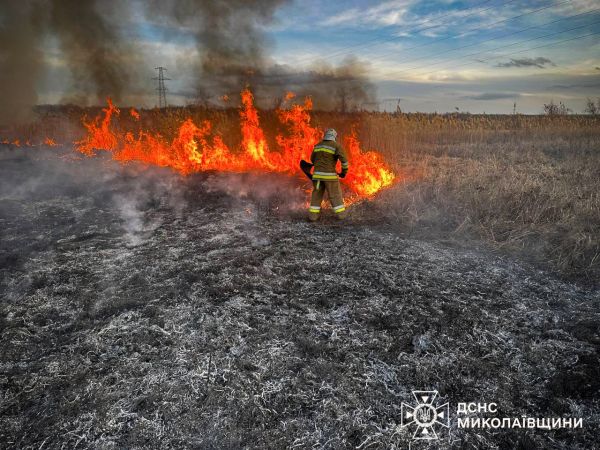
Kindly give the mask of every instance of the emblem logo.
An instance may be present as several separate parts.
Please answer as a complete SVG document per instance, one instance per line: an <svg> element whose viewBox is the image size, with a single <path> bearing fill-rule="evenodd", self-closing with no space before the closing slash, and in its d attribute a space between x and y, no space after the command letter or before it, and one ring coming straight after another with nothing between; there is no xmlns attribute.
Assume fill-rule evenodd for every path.
<svg viewBox="0 0 600 450"><path fill-rule="evenodd" d="M449 428L450 423L449 418L449 405L447 402L441 405L437 405L435 401L438 395L438 391L413 391L412 393L416 401L416 405L410 405L403 402L401 405L401 427L414 427L415 431L413 435L413 439L422 439L433 440L439 438L436 429Z"/></svg>

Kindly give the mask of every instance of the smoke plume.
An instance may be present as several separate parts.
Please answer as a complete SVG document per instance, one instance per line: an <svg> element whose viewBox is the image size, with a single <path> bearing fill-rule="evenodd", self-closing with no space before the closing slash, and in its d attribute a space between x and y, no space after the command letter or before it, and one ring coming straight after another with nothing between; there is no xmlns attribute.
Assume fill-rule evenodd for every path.
<svg viewBox="0 0 600 450"><path fill-rule="evenodd" d="M186 57L181 66L194 75L193 97L203 103L218 103L223 94L235 99L241 89L248 85L253 89L260 105L264 107L276 106L287 90L293 90L301 95L312 95L316 109L352 110L373 99L374 91L366 76L367 68L355 59L348 59L338 67L322 62L305 71L275 64L269 55L270 43L264 29L275 20L275 12L291 0L151 0L144 2L129 0L21 0L0 3L0 59L5 69L0 74L0 94L4 100L0 108L0 123L26 119L28 111L38 100L38 87L48 77L49 68L44 56L50 42L58 46L59 58L66 71L63 101L85 104L89 102L102 103L108 95L118 102L136 103L142 93L152 95L154 87L149 85L153 69L144 59L141 40L136 41L135 23L141 18L156 29L153 33L163 33L163 41L172 42L182 29L193 37L196 51ZM179 79L185 76L179 71Z"/></svg>
<svg viewBox="0 0 600 450"><path fill-rule="evenodd" d="M31 2L25 1L7 1L0 4L0 58L2 69L0 73L0 125L14 120L19 121L27 120L31 112L31 106L37 102L37 81L43 69L41 52L38 47L39 27L39 19Z"/></svg>
<svg viewBox="0 0 600 450"><path fill-rule="evenodd" d="M335 66L322 61L316 62L310 70L303 73L294 73L288 69L288 77L284 78L286 85L286 89L292 90L300 96L311 96L316 110L336 110L344 112L360 109L364 103L373 102L375 98L375 87L368 79L368 66L352 56L344 60L340 65Z"/></svg>
<svg viewBox="0 0 600 450"><path fill-rule="evenodd" d="M358 108L365 102L373 101L375 95L374 87L368 80L366 66L354 58L348 58L337 67L322 61L315 63L308 71L300 71L288 66L276 65L268 56L269 43L262 28L273 21L275 12L290 0L170 0L153 0L147 13L158 14L167 25L173 25L172 21L194 34L197 50L198 60L183 63L202 75L196 79L196 95L199 102L210 103L224 95L234 99L239 91L247 85L251 86L256 95L257 102L261 107L279 106L287 90L292 90L302 96L311 96L317 109L335 109L346 111Z"/></svg>
<svg viewBox="0 0 600 450"><path fill-rule="evenodd" d="M194 35L199 59L191 62L192 69L197 69L201 75L197 80L197 93L200 98L207 99L214 95L216 91L229 91L239 89L241 83L263 70L267 63L265 52L267 42L262 27L272 22L277 9L288 2L288 0L154 0L148 4L147 13L160 17L167 25L175 24L191 31Z"/></svg>
<svg viewBox="0 0 600 450"><path fill-rule="evenodd" d="M106 18L128 5L109 2L97 3L93 1L69 0L52 0L50 3L48 24L52 34L57 37L74 81L73 90L85 99L87 92L93 93L100 102L109 96L119 103L123 98L124 89L129 86L130 76L135 70L132 59L133 51L121 36L116 32L114 23ZM100 14L99 9L100 4L104 14Z"/></svg>

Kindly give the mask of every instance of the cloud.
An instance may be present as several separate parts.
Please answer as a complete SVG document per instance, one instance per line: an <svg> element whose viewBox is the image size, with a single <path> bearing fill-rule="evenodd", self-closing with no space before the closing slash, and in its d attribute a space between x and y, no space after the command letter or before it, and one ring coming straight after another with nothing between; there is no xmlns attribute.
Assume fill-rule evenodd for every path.
<svg viewBox="0 0 600 450"><path fill-rule="evenodd" d="M345 25L350 24L355 26L357 23L382 26L401 25L406 23L405 17L413 3L413 0L391 0L366 9L355 8L351 8L344 11L327 19L322 23L325 25Z"/></svg>
<svg viewBox="0 0 600 450"><path fill-rule="evenodd" d="M555 66L555 65L550 59L543 57L538 57L536 58L516 58L518 59L511 58L509 62L500 63L495 66L498 67L507 68L514 67L531 67L544 68L548 65Z"/></svg>
<svg viewBox="0 0 600 450"><path fill-rule="evenodd" d="M591 10L597 7L597 0L572 0L565 4L558 3L554 9L557 14L564 16L569 16L575 13L582 12L586 12Z"/></svg>
<svg viewBox="0 0 600 450"><path fill-rule="evenodd" d="M433 12L430 7L423 7L422 3L415 0L388 0L377 4L371 1L371 6L364 8L359 7L347 8L336 14L330 16L321 22L322 25L331 26L343 26L372 28L391 27L403 27L392 33L394 37L418 34L425 37L437 37L455 30L463 31L464 25L469 22L474 22L479 28L503 18L507 12L500 12L489 7L482 8L476 7L470 7L462 9L456 5L454 0L444 1Z"/></svg>
<svg viewBox="0 0 600 450"><path fill-rule="evenodd" d="M548 90L554 90L577 89L596 89L600 87L600 82L594 81L588 83L566 84L557 84L551 85L546 88Z"/></svg>
<svg viewBox="0 0 600 450"><path fill-rule="evenodd" d="M521 95L517 93L490 92L489 92L485 92L483 93L465 96L462 97L462 99L469 100L483 100L481 101L490 100L515 99L520 97Z"/></svg>

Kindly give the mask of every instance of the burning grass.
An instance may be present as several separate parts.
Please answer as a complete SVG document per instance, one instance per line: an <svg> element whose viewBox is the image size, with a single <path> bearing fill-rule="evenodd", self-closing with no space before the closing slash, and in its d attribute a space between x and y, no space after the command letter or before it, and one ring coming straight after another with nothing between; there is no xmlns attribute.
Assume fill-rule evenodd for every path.
<svg viewBox="0 0 600 450"><path fill-rule="evenodd" d="M123 110L115 121L116 107L86 110L74 107L40 109L40 121L25 127L6 131L1 137L7 142L42 144L44 140L61 144L77 141L84 154L105 148L117 160L142 162L171 167L183 173L205 170L250 171L254 170L298 174L298 159L308 157L311 147L325 127L335 127L345 139L353 167L345 181L347 192L357 200L387 187L369 207L355 208L355 218L378 222L383 220L419 236L457 239L474 238L482 240L497 249L520 252L565 274L593 280L600 272L600 199L597 186L600 169L600 120L590 116L522 116L352 113L346 114L312 111L310 101L297 101L289 95L284 110L256 111L248 92L243 99L244 109L171 108L164 110ZM80 126L84 115L87 128ZM362 148L379 150L365 153Z"/></svg>
<svg viewBox="0 0 600 450"><path fill-rule="evenodd" d="M323 132L310 124L312 103L308 97L303 104L293 104L287 109L275 111L280 121L287 129L275 136L279 151L271 151L260 122L259 114L254 105L252 93L246 89L241 93L242 107L239 112L240 118L241 142L239 151L231 151L219 133L212 133L213 126L210 120L203 120L198 126L190 116L184 119L172 139L165 138L159 133L138 128L137 133L116 128L111 122L121 113L110 100L104 114L84 123L87 133L84 138L76 142L77 150L89 156L100 150L110 151L115 160L125 162L136 161L158 166L172 168L185 175L195 172L214 170L224 172L244 172L253 171L298 174L300 159L309 159L313 147L321 139ZM352 193L360 197L370 196L393 183L395 176L377 152L363 152L355 132L346 136L345 142L353 170L343 182ZM130 114L137 123L140 119L140 113L131 109ZM293 94L288 94L288 100L293 99Z"/></svg>

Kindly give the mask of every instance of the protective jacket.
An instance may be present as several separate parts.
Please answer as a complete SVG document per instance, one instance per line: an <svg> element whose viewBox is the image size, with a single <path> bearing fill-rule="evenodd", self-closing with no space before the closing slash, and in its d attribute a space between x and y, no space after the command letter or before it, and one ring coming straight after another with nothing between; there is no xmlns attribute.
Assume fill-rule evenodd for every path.
<svg viewBox="0 0 600 450"><path fill-rule="evenodd" d="M348 171L349 163L345 152L342 146L333 140L322 140L313 149L311 156L311 161L314 166L314 171L312 175L313 187L309 210L309 219L314 221L319 218L321 211L321 205L325 193L327 193L333 210L337 218L344 218L346 210L336 168L337 159L340 159L342 170L339 176L344 177Z"/></svg>
<svg viewBox="0 0 600 450"><path fill-rule="evenodd" d="M311 161L314 165L313 180L325 180L327 181L338 180L338 175L336 171L336 164L338 159L340 160L342 169L341 176L345 176L346 172L348 171L349 165L346 154L342 146L335 141L329 140L321 140L313 149L311 156Z"/></svg>

